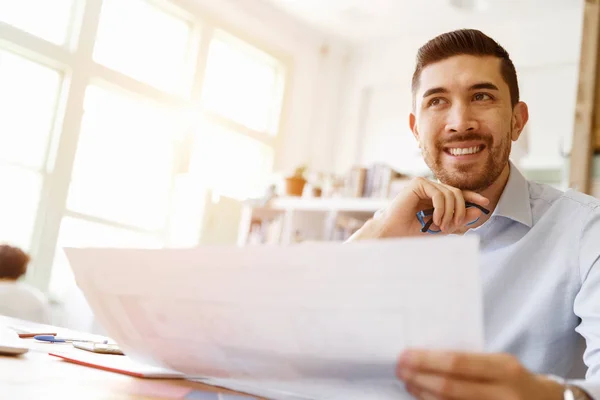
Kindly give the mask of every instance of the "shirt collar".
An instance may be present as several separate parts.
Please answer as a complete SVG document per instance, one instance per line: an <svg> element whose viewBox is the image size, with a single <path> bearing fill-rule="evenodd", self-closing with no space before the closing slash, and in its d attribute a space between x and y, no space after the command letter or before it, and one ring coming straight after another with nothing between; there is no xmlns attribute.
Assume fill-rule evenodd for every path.
<svg viewBox="0 0 600 400"><path fill-rule="evenodd" d="M528 182L518 169L510 161L510 168L509 177L498 203L492 215L497 216L505 217L525 225L531 228L533 224L533 220L529 195L529 187Z"/></svg>

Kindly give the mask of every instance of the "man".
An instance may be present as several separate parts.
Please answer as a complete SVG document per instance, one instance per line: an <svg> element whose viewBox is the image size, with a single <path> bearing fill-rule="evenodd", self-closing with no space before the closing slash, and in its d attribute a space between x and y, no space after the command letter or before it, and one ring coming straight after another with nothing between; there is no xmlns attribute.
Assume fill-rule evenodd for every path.
<svg viewBox="0 0 600 400"><path fill-rule="evenodd" d="M525 399L529 400L600 399L600 200L572 191L562 192L551 187L527 181L509 161L511 143L517 140L528 119L528 106L520 100L515 68L506 51L492 39L477 30L459 30L438 36L419 49L412 83L413 109L409 119L410 127L421 148L424 159L439 181L416 178L394 199L391 205L365 224L350 240L427 235L415 215L419 210L434 207L432 231L441 230L440 234L479 235L480 242L487 354L478 354L429 351L422 349L410 350L401 355L397 373L414 396L421 399ZM566 377L572 366L578 341L582 336L586 344L584 360L588 368L586 381L561 381L557 376ZM476 207L465 207L466 202L475 203L491 211L487 216Z"/></svg>

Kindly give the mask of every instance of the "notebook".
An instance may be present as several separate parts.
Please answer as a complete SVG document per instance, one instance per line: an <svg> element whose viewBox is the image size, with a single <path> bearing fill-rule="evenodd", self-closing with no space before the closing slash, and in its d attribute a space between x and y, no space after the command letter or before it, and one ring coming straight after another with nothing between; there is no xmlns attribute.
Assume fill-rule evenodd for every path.
<svg viewBox="0 0 600 400"><path fill-rule="evenodd" d="M186 375L170 370L151 366L133 361L129 357L120 355L111 355L87 352L83 351L73 352L62 352L58 351L49 353L49 355L63 359L65 361L85 366L123 374L141 378L155 378L172 379L176 378L183 379Z"/></svg>

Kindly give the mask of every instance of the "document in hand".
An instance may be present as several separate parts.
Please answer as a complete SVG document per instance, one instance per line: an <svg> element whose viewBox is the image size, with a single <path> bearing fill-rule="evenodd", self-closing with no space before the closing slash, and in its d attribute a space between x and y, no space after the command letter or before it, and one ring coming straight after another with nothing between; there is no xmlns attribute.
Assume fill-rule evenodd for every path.
<svg viewBox="0 0 600 400"><path fill-rule="evenodd" d="M399 354L407 347L482 351L483 345L482 299L478 266L478 239L474 237L428 237L351 243L318 243L276 247L272 246L145 250L139 249L65 249L77 281L100 323L128 356L139 362L176 371L217 384L276 399L409 399L394 373Z"/></svg>

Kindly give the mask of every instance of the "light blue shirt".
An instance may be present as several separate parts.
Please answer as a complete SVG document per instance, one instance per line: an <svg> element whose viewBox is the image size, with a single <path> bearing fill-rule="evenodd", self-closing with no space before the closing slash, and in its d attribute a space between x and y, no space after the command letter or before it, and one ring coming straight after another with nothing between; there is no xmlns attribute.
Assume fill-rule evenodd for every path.
<svg viewBox="0 0 600 400"><path fill-rule="evenodd" d="M467 232L466 235L479 235L481 244L481 273L483 282L486 346L488 351L513 353L529 369L537 373L569 377L581 362L581 355L584 347L583 360L587 367L586 381L573 381L596 399L600 400L600 200L575 191L562 192L550 186L529 181L511 164L510 176L496 208L489 220L480 226Z"/></svg>

